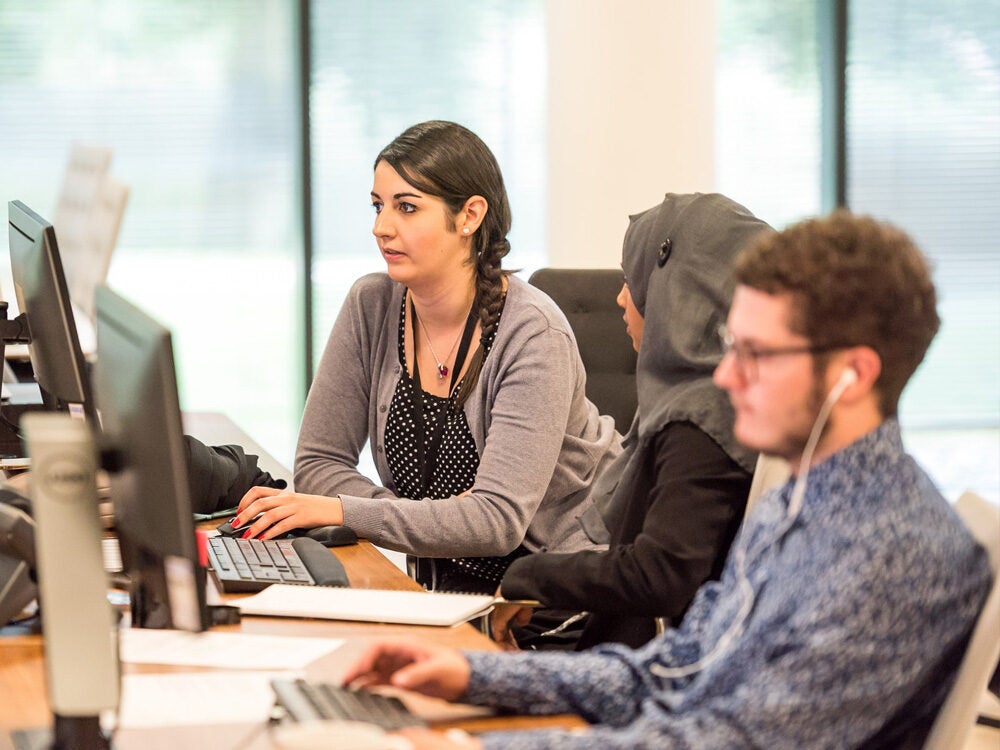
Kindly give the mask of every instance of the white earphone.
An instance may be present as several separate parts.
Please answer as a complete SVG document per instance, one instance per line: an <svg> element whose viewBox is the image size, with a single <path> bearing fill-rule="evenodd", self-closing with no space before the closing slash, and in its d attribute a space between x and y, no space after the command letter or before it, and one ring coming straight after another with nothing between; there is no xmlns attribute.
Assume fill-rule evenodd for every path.
<svg viewBox="0 0 1000 750"><path fill-rule="evenodd" d="M826 399L826 405L831 406L837 401L850 386L857 382L858 376L857 372L854 368L848 367L841 374L837 382L828 395Z"/></svg>
<svg viewBox="0 0 1000 750"><path fill-rule="evenodd" d="M686 677L701 671L719 658L743 631L744 624L753 607L756 595L746 573L745 548L736 545L733 550L736 576L741 598L741 605L732 623L720 637L711 652L692 663L671 668L659 663L650 665L650 671L661 678L674 679ZM807 484L807 477L811 460L822 430L834 405L848 388L859 380L855 368L849 367L844 370L827 396L815 420L800 461L799 470L790 498L785 522L775 537L780 540L793 524L802 508Z"/></svg>

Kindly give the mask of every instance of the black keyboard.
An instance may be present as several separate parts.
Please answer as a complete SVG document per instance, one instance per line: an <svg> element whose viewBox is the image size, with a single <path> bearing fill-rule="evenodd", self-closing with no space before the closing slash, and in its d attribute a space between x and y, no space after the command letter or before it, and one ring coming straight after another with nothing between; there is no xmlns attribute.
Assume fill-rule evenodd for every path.
<svg viewBox="0 0 1000 750"><path fill-rule="evenodd" d="M310 538L275 540L240 539L218 536L209 539L209 557L214 578L224 593L256 592L274 583L331 586L348 586L349 582L342 564L325 546Z"/></svg>
<svg viewBox="0 0 1000 750"><path fill-rule="evenodd" d="M290 719L297 722L324 720L344 720L365 722L376 725L387 731L393 731L411 726L426 726L425 722L409 711L398 698L375 693L362 689L358 690L327 683L316 683L299 680L272 680L271 684L276 696L277 703L282 706Z"/></svg>

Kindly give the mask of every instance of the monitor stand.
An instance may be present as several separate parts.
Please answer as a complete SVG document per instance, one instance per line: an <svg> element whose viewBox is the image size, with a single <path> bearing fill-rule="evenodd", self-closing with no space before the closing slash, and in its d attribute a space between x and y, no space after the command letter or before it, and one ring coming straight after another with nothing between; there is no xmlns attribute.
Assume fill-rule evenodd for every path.
<svg viewBox="0 0 1000 750"><path fill-rule="evenodd" d="M56 714L53 727L24 730L14 730L11 735L16 750L112 750L113 744L102 734L98 717L62 717ZM53 744L56 737L60 738L59 744Z"/></svg>

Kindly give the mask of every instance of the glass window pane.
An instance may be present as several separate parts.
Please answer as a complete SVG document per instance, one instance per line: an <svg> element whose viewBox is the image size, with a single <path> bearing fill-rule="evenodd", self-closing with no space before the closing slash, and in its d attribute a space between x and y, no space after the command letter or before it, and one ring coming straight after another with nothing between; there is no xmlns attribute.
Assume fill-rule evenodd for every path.
<svg viewBox="0 0 1000 750"><path fill-rule="evenodd" d="M457 0L415 4L379 0L363 3L340 0L312 2L313 73L310 92L314 233L314 351L318 361L334 319L351 284L366 272L386 270L371 232L374 215L370 203L373 162L380 149L411 124L431 119L455 120L476 132L495 153L504 175L513 211L512 252L503 262L507 269L543 266L545 249L545 60L544 3L540 0L486 0L474 3Z"/></svg>
<svg viewBox="0 0 1000 750"><path fill-rule="evenodd" d="M901 403L901 421L917 442L928 444L927 466L952 494L968 486L996 497L1000 494L1000 250L1000 42L1000 2L939 3L926 0L893 0L879 3L851 3L849 15L848 124L848 195L851 208L887 219L905 228L934 261L943 327Z"/></svg>
<svg viewBox="0 0 1000 750"><path fill-rule="evenodd" d="M257 0L216 3L185 1L125 3L108 0L43 0L0 5L0 197L22 199L44 216L51 216L71 142L78 141L107 145L114 151L110 172L130 186L130 195L108 281L173 329L183 408L226 412L284 462L290 462L301 406L301 325L298 319L301 243L297 221L297 167L294 4Z"/></svg>
<svg viewBox="0 0 1000 750"><path fill-rule="evenodd" d="M717 4L718 40L716 83L716 189L741 203L777 228L821 211L821 104L817 34L816 0L719 0Z"/></svg>

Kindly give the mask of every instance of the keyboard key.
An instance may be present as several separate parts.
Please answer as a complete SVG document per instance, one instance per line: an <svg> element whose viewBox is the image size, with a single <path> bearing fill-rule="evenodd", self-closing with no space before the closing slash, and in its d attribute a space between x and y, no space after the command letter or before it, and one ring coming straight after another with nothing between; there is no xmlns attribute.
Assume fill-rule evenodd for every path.
<svg viewBox="0 0 1000 750"><path fill-rule="evenodd" d="M251 544L251 547L256 555L260 565L267 567L273 567L273 562L270 553L266 547L264 541L260 540L249 540Z"/></svg>
<svg viewBox="0 0 1000 750"><path fill-rule="evenodd" d="M398 698L362 690L356 690L326 683L311 683L304 680L274 680L271 684L278 700L293 721L328 720L352 720L378 725L389 732L409 726L422 726L426 723L410 712Z"/></svg>
<svg viewBox="0 0 1000 750"><path fill-rule="evenodd" d="M288 566L285 556L278 545L270 545L266 548L274 565L280 568L287 568Z"/></svg>

